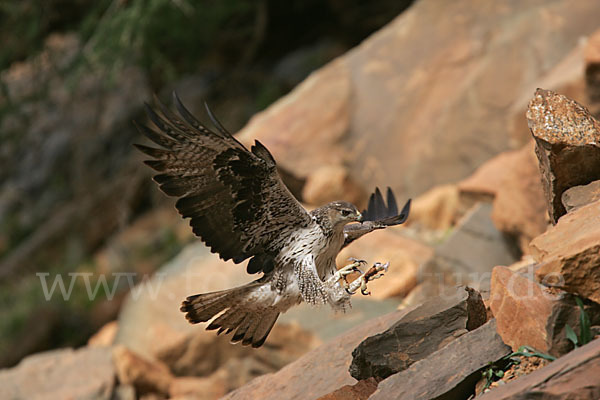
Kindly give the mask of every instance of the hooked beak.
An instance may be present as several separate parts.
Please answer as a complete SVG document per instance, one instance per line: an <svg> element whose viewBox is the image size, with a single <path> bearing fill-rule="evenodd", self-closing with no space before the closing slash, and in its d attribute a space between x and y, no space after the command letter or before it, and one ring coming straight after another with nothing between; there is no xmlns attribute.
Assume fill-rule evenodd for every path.
<svg viewBox="0 0 600 400"><path fill-rule="evenodd" d="M363 215L359 212L358 211L357 218L357 222L362 222L363 218Z"/></svg>

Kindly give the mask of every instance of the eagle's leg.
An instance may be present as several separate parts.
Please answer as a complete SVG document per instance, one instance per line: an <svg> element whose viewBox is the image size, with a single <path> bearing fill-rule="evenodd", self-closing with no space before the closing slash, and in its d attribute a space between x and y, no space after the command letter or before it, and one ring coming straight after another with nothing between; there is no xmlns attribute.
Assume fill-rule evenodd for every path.
<svg viewBox="0 0 600 400"><path fill-rule="evenodd" d="M336 283L340 282L344 288L348 287L345 277L355 272L358 272L362 274L362 270L359 267L362 265L366 264L366 261L357 259L352 257L348 260L352 261L352 263L341 268L335 272L333 276L329 278L332 283Z"/></svg>
<svg viewBox="0 0 600 400"><path fill-rule="evenodd" d="M367 283L370 281L381 278L384 274L380 272L388 270L389 263L382 264L380 263L375 263L370 269L352 282L348 286L346 289L348 293L353 294L360 288L363 295L368 295L371 293L367 291Z"/></svg>

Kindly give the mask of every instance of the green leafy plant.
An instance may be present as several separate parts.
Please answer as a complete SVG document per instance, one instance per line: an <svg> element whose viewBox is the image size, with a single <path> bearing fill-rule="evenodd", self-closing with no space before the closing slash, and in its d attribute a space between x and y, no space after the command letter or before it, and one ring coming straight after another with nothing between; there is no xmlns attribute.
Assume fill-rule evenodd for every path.
<svg viewBox="0 0 600 400"><path fill-rule="evenodd" d="M540 352L529 346L524 345L519 347L516 351L511 353L504 357L496 363L491 363L483 370L482 375L487 380L482 390L485 390L490 387L491 383L504 377L505 372L513 366L518 364L522 361L518 358L521 356L530 357L536 357L552 361L556 360L556 357L548 354Z"/></svg>
<svg viewBox="0 0 600 400"><path fill-rule="evenodd" d="M580 328L580 332L578 336L570 325L566 324L565 327L565 331L567 339L571 341L575 348L582 346L588 343L592 340L591 324L587 313L585 310L583 302L579 297L576 297L575 300L580 310L579 320Z"/></svg>

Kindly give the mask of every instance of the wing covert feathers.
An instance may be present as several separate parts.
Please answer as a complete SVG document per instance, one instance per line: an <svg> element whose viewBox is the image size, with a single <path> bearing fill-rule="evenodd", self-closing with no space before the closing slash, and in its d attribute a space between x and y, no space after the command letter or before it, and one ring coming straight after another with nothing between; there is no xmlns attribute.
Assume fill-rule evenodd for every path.
<svg viewBox="0 0 600 400"><path fill-rule="evenodd" d="M232 259L237 263L255 255L277 252L282 240L294 230L310 224L310 216L284 185L277 172L275 160L266 147L257 141L250 151L230 134L207 107L207 113L218 131L210 130L191 114L175 93L173 99L177 115L155 99L156 108L146 104L146 112L154 128L136 124L140 132L158 146L134 145L151 159L144 162L159 173L153 178L165 194L179 198L175 207L184 218L189 218L193 232L224 260ZM255 263L252 270L260 271L259 263Z"/></svg>

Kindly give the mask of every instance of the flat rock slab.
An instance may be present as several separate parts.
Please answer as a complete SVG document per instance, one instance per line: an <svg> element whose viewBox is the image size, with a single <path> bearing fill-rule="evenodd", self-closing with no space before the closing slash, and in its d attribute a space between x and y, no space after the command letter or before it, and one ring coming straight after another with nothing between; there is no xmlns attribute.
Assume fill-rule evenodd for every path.
<svg viewBox="0 0 600 400"><path fill-rule="evenodd" d="M478 399L485 400L524 400L528 399L551 400L575 399L582 400L586 399L593 400L600 399L600 340L597 339L584 346L577 349L551 363L543 368L500 387L495 388Z"/></svg>
<svg viewBox="0 0 600 400"><path fill-rule="evenodd" d="M481 376L479 371L490 363L495 362L510 353L511 349L503 343L501 338L496 332L496 323L493 318L483 326L460 337L424 359L412 364L409 368L382 381L375 392L369 399L376 400L398 399L423 400L434 399L465 399L474 393L476 383Z"/></svg>
<svg viewBox="0 0 600 400"><path fill-rule="evenodd" d="M116 373L112 361L110 349L104 348L83 348L78 350L64 349L41 353L25 358L15 368L0 370L0 399L26 399L30 400L43 399L79 399L110 400L114 386Z"/></svg>
<svg viewBox="0 0 600 400"><path fill-rule="evenodd" d="M505 239L502 233L496 227L492 219L492 205L488 203L478 203L465 215L457 227L446 241L436 249L434 259L423 271L423 279L431 279L453 285L467 285L482 291L489 291L489 282L492 268L497 265L511 265L516 261L515 250Z"/></svg>
<svg viewBox="0 0 600 400"><path fill-rule="evenodd" d="M538 157L544 190L547 202L548 212L552 223L556 223L561 216L565 214L566 210L561 201L562 194L568 189L574 186L584 185L596 180L600 179L600 122L594 118L586 108L571 99L551 91L538 89L530 103L526 114L530 130L536 142L536 153Z"/></svg>
<svg viewBox="0 0 600 400"><path fill-rule="evenodd" d="M562 195L562 203L568 213L583 206L594 202L600 200L600 180L598 180L585 185L575 186L566 190Z"/></svg>
<svg viewBox="0 0 600 400"><path fill-rule="evenodd" d="M458 289L450 294L433 299L410 312L384 332L368 338L361 343L352 353L353 358L349 373L358 380L374 377L381 379L408 368L411 364L428 356L459 336L484 324L487 316L483 302L479 293L473 290Z"/></svg>
<svg viewBox="0 0 600 400"><path fill-rule="evenodd" d="M600 303L600 200L571 212L563 217L555 226L533 240L530 245L531 253L536 260L541 264L536 271L536 276L539 281L562 289Z"/></svg>
<svg viewBox="0 0 600 400"><path fill-rule="evenodd" d="M275 373L265 375L254 379L249 383L225 396L224 399L232 400L263 399L311 400L328 394L346 385L353 385L357 382L349 375L348 370L351 360L351 351L364 339L388 328L411 310L403 310L370 320L335 338L303 356Z"/></svg>

